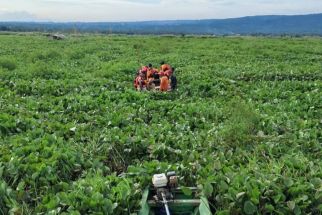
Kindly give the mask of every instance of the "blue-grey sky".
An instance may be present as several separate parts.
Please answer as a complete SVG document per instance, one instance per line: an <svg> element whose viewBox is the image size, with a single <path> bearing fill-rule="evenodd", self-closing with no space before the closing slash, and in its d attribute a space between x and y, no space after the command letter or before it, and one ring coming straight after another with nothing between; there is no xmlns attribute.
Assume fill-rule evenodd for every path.
<svg viewBox="0 0 322 215"><path fill-rule="evenodd" d="M91 21L130 21L153 20L193 19L225 18L234 17L258 15L285 14L299 14L322 13L322 0L0 0L0 21Z"/></svg>

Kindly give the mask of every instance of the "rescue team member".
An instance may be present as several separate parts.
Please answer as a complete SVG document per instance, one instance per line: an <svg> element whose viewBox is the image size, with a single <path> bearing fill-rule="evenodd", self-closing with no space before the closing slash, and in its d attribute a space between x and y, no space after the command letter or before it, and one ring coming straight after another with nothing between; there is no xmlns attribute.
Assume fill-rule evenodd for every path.
<svg viewBox="0 0 322 215"><path fill-rule="evenodd" d="M142 90L142 89L146 88L146 74L144 72L140 71L139 75L136 77L135 82L135 88L138 89Z"/></svg>
<svg viewBox="0 0 322 215"><path fill-rule="evenodd" d="M148 88L154 84L156 86L160 86L160 91L168 91L169 87L170 77L171 79L171 87L175 88L176 86L176 80L172 80L172 75L174 70L169 64L165 64L165 62L161 62L160 64L161 64L160 72L159 73L157 69L153 68L152 63L147 66L143 66L138 72L134 82L134 87L137 89L141 89Z"/></svg>
<svg viewBox="0 0 322 215"><path fill-rule="evenodd" d="M172 67L168 64L167 64L163 61L159 64L161 64L160 73L161 76L164 76L165 75L169 77L172 75Z"/></svg>
<svg viewBox="0 0 322 215"><path fill-rule="evenodd" d="M145 75L145 80L147 78L147 74L149 67L147 66L142 66L141 70L139 71Z"/></svg>
<svg viewBox="0 0 322 215"><path fill-rule="evenodd" d="M172 75L170 76L170 80L171 90L175 90L177 86L177 80L174 74L175 70L175 68L172 68Z"/></svg>
<svg viewBox="0 0 322 215"><path fill-rule="evenodd" d="M136 90L138 86L138 82L139 72L141 71L137 71L134 81L133 85L134 83L134 87Z"/></svg>
<svg viewBox="0 0 322 215"><path fill-rule="evenodd" d="M147 81L146 82L147 78L148 66L143 66L137 73L137 75L134 82L134 86L137 90L138 88L138 86L141 90L144 89L146 87Z"/></svg>
<svg viewBox="0 0 322 215"><path fill-rule="evenodd" d="M153 77L154 74L159 72L158 71L158 70L154 68L153 68L152 64L149 64L147 70L147 77L148 79Z"/></svg>
<svg viewBox="0 0 322 215"><path fill-rule="evenodd" d="M148 65L147 76L147 81L148 89L154 89L154 88L157 84L155 83L156 77L155 75L158 74L158 70L152 67L154 66L151 64Z"/></svg>
<svg viewBox="0 0 322 215"><path fill-rule="evenodd" d="M172 68L169 64L165 64L165 62L163 61L159 64L161 64L160 73L159 73L161 77L160 90L161 91L168 91L169 87L169 79L172 75Z"/></svg>
<svg viewBox="0 0 322 215"><path fill-rule="evenodd" d="M169 78L167 76L163 76L162 78L161 76L160 90L161 92L165 92L168 91L169 87Z"/></svg>

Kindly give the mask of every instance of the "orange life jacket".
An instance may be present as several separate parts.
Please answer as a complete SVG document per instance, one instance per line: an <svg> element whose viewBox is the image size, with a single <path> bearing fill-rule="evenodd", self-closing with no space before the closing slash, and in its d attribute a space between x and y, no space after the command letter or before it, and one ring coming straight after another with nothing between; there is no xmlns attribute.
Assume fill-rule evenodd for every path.
<svg viewBox="0 0 322 215"><path fill-rule="evenodd" d="M169 85L169 80L167 76L163 76L161 79L160 87L160 91L168 91Z"/></svg>
<svg viewBox="0 0 322 215"><path fill-rule="evenodd" d="M161 66L161 71L165 71L164 72L168 70L172 70L171 66L168 64L164 64L162 65Z"/></svg>
<svg viewBox="0 0 322 215"><path fill-rule="evenodd" d="M163 73L163 75L171 76L172 74L172 67L168 64L163 64L161 67L161 69L160 73Z"/></svg>

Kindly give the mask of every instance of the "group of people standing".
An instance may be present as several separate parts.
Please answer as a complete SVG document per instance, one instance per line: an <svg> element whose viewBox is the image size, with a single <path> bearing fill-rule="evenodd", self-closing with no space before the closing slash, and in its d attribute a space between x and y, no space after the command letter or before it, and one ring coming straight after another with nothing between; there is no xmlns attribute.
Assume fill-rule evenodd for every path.
<svg viewBox="0 0 322 215"><path fill-rule="evenodd" d="M134 81L134 85L135 89L140 90L154 90L154 89L158 90L158 89L163 92L173 90L177 89L176 88L177 82L176 78L173 73L175 69L168 64L164 63L166 62L161 62L160 65L160 69L154 68L152 64L150 64L146 66L144 66L138 70L136 77Z"/></svg>

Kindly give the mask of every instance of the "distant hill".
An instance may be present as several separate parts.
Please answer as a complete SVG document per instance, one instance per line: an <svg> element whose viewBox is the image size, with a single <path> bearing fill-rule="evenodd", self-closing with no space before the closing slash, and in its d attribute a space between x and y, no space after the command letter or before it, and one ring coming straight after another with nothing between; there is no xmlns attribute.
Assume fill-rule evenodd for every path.
<svg viewBox="0 0 322 215"><path fill-rule="evenodd" d="M135 34L196 34L219 35L234 35L238 34L243 35L318 35L322 36L322 14L312 14L310 15L295 15L285 16L281 15L269 16L255 16L238 18L224 19L198 20L163 21L129 22L101 22L93 23L75 22L65 23L43 22L0 22L0 31L29 31L52 32L85 32L108 33Z"/></svg>

